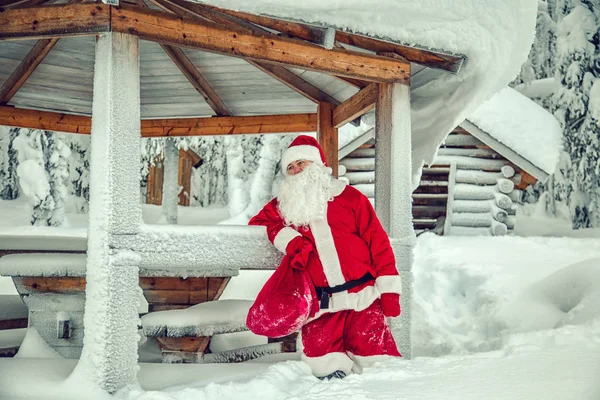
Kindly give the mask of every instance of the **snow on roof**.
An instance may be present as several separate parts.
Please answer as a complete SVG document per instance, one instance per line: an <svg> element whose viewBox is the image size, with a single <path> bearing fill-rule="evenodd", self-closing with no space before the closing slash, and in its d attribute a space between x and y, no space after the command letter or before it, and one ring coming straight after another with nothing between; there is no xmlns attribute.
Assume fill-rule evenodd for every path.
<svg viewBox="0 0 600 400"><path fill-rule="evenodd" d="M253 0L203 0L203 2L225 8L330 26L380 38L384 38L408 45L453 53L467 55L467 61L457 75L431 69L424 69L412 77L411 88L413 143L413 169L416 183L420 168L425 163L431 163L439 146L448 134L486 99L505 86L518 74L520 67L527 58L534 36L538 2L534 0L470 0L441 2L437 0L377 0L376 8L371 0Z"/></svg>
<svg viewBox="0 0 600 400"><path fill-rule="evenodd" d="M554 116L530 99L510 87L506 87L480 106L480 107L466 119L547 173L552 174L557 166L562 145L561 143L562 131L559 123Z"/></svg>

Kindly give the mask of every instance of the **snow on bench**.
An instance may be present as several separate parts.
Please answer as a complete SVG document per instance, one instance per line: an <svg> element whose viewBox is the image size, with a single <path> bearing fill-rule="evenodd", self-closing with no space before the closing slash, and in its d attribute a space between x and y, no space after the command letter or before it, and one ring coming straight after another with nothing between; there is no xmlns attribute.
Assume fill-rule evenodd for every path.
<svg viewBox="0 0 600 400"><path fill-rule="evenodd" d="M239 332L248 330L246 326L246 319L249 309L253 302L249 300L220 300L201 303L184 309L153 312L145 315L141 318L144 335L151 337L170 337L175 338L205 336L210 336L217 334Z"/></svg>
<svg viewBox="0 0 600 400"><path fill-rule="evenodd" d="M166 363L182 362L189 363L208 363L241 362L271 354L296 351L295 341L297 335L276 339L269 339L267 344L246 347L213 353L206 353L212 335L248 331L246 324L246 319L249 309L253 302L249 300L236 300L231 299L205 302L183 309L152 312L141 318L143 331L146 336L154 338L161 350L162 361Z"/></svg>

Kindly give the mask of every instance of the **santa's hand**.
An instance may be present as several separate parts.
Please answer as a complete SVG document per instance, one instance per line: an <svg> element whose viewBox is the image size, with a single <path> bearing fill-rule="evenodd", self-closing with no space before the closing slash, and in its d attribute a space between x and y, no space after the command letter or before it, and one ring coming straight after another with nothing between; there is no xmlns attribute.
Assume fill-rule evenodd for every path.
<svg viewBox="0 0 600 400"><path fill-rule="evenodd" d="M401 312L400 299L400 295L396 293L384 293L380 295L381 308L384 316L389 317L395 317L399 316Z"/></svg>
<svg viewBox="0 0 600 400"><path fill-rule="evenodd" d="M286 248L286 254L292 258L291 263L292 267L299 269L304 269L306 266L311 253L313 252L313 245L309 240L302 236L298 236L291 241Z"/></svg>

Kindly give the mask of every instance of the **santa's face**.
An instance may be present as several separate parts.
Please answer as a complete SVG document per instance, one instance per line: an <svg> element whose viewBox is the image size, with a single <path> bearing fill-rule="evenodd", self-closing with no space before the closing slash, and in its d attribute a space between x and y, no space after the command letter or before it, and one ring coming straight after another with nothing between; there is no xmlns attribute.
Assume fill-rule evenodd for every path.
<svg viewBox="0 0 600 400"><path fill-rule="evenodd" d="M278 207L287 225L304 226L314 219L326 217L327 203L331 197L330 191L331 187L331 173L329 168L311 162L304 165L301 171L298 171L293 174L288 173L281 185L278 197Z"/></svg>
<svg viewBox="0 0 600 400"><path fill-rule="evenodd" d="M305 160L301 159L301 160L294 161L292 162L288 165L286 170L288 175L295 175L303 171L305 167L313 163L309 160Z"/></svg>

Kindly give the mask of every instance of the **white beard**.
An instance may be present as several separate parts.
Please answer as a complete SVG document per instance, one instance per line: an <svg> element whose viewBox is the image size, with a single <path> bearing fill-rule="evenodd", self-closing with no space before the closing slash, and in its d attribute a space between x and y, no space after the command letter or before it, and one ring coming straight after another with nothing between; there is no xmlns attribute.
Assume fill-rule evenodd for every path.
<svg viewBox="0 0 600 400"><path fill-rule="evenodd" d="M287 175L281 185L278 197L278 208L287 225L304 226L308 225L310 221L320 218L326 218L327 207L327 203L331 198L331 188L332 184L331 169L329 168L312 163L306 167L303 171L295 175Z"/></svg>

